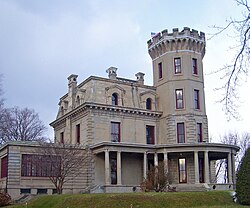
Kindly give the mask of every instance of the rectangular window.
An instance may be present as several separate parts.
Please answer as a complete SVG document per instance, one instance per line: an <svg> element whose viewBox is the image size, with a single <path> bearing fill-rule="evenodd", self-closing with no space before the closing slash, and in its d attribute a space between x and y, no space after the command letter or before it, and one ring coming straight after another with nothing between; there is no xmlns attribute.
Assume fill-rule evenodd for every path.
<svg viewBox="0 0 250 208"><path fill-rule="evenodd" d="M20 189L20 194L31 194L31 189L27 188L23 188L25 189Z"/></svg>
<svg viewBox="0 0 250 208"><path fill-rule="evenodd" d="M28 154L24 154L22 155L21 170L21 176L36 177L45 177L54 176L58 174L58 171L60 171L60 158L59 156L43 155L36 155Z"/></svg>
<svg viewBox="0 0 250 208"><path fill-rule="evenodd" d="M178 89L175 91L176 97L176 109L183 109L184 107L183 92L183 90L182 89Z"/></svg>
<svg viewBox="0 0 250 208"><path fill-rule="evenodd" d="M8 173L8 156L4 156L6 157L1 158L1 178L7 177Z"/></svg>
<svg viewBox="0 0 250 208"><path fill-rule="evenodd" d="M204 183L204 159L203 158L199 158L199 181L200 183Z"/></svg>
<svg viewBox="0 0 250 208"><path fill-rule="evenodd" d="M174 64L175 74L180 74L181 72L181 58L174 58Z"/></svg>
<svg viewBox="0 0 250 208"><path fill-rule="evenodd" d="M179 183L187 183L187 178L186 163L186 159L184 158L179 158L178 162L179 170Z"/></svg>
<svg viewBox="0 0 250 208"><path fill-rule="evenodd" d="M177 139L178 143L185 143L185 128L184 123L177 123Z"/></svg>
<svg viewBox="0 0 250 208"><path fill-rule="evenodd" d="M111 165L110 163L111 169L111 184L117 184L117 159L115 158L111 158Z"/></svg>
<svg viewBox="0 0 250 208"><path fill-rule="evenodd" d="M46 189L37 189L37 194L47 194L48 190Z"/></svg>
<svg viewBox="0 0 250 208"><path fill-rule="evenodd" d="M202 123L197 123L197 138L198 142L203 142L202 133Z"/></svg>
<svg viewBox="0 0 250 208"><path fill-rule="evenodd" d="M80 124L77 124L76 127L76 143L79 144L80 144Z"/></svg>
<svg viewBox="0 0 250 208"><path fill-rule="evenodd" d="M155 144L154 131L154 126L152 126L146 125L146 138L147 144Z"/></svg>
<svg viewBox="0 0 250 208"><path fill-rule="evenodd" d="M61 132L60 135L60 143L64 144L64 132Z"/></svg>
<svg viewBox="0 0 250 208"><path fill-rule="evenodd" d="M120 142L120 123L118 122L111 122L111 141L114 142Z"/></svg>
<svg viewBox="0 0 250 208"><path fill-rule="evenodd" d="M159 63L158 64L158 71L159 79L163 78L162 77L162 62L161 62Z"/></svg>
<svg viewBox="0 0 250 208"><path fill-rule="evenodd" d="M197 59L193 58L192 59L192 73L196 75L198 74L197 67Z"/></svg>
<svg viewBox="0 0 250 208"><path fill-rule="evenodd" d="M200 105L199 94L199 90L194 90L194 108L196 109L200 109Z"/></svg>

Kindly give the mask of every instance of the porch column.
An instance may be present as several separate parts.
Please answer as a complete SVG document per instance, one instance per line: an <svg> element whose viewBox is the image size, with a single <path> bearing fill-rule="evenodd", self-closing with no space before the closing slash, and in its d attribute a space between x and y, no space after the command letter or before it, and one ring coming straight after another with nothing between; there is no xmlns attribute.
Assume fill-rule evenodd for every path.
<svg viewBox="0 0 250 208"><path fill-rule="evenodd" d="M168 154L166 151L164 154L164 170L166 176L168 173Z"/></svg>
<svg viewBox="0 0 250 208"><path fill-rule="evenodd" d="M145 180L147 177L147 152L144 152L144 157L143 170L143 176Z"/></svg>
<svg viewBox="0 0 250 208"><path fill-rule="evenodd" d="M121 152L119 151L117 151L117 185L121 185Z"/></svg>
<svg viewBox="0 0 250 208"><path fill-rule="evenodd" d="M204 151L204 170L205 168L204 172L205 178L205 183L209 184L210 183L209 174L209 164L208 151Z"/></svg>
<svg viewBox="0 0 250 208"><path fill-rule="evenodd" d="M154 163L155 167L158 166L158 154L156 153L154 153Z"/></svg>
<svg viewBox="0 0 250 208"><path fill-rule="evenodd" d="M236 181L235 168L235 158L233 153L231 154L232 158L232 181L234 185L236 185Z"/></svg>
<svg viewBox="0 0 250 208"><path fill-rule="evenodd" d="M110 170L109 157L109 153L108 149L106 150L105 151L105 185L110 185Z"/></svg>
<svg viewBox="0 0 250 208"><path fill-rule="evenodd" d="M195 177L195 183L198 183L196 184L200 183L199 178L199 166L198 155L198 151L194 151L194 163Z"/></svg>
<svg viewBox="0 0 250 208"><path fill-rule="evenodd" d="M231 158L231 154L229 151L227 161L227 167L228 179L228 183L232 183L232 163Z"/></svg>

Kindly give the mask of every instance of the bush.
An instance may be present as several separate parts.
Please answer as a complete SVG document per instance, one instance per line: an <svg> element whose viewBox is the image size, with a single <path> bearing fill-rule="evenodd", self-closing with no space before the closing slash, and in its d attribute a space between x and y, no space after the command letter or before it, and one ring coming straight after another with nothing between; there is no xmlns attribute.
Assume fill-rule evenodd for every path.
<svg viewBox="0 0 250 208"><path fill-rule="evenodd" d="M250 148L248 148L243 158L242 159L241 164L239 170L237 174L236 186L236 190L237 198L240 204L249 205L250 205Z"/></svg>
<svg viewBox="0 0 250 208"><path fill-rule="evenodd" d="M6 193L0 193L0 207L5 206L9 204L11 200L11 197Z"/></svg>

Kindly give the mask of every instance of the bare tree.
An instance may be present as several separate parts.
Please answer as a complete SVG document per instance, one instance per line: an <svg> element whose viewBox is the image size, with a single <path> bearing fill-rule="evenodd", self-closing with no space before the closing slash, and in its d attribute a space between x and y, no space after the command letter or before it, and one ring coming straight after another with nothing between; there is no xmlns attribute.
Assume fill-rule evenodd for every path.
<svg viewBox="0 0 250 208"><path fill-rule="evenodd" d="M45 158L46 164L40 162L40 168L44 170L44 171L48 171L48 164L51 169L50 173L47 175L52 183L53 183L56 189L58 194L62 194L63 186L67 181L71 180L76 177L82 172L84 167L86 168L89 164L90 160L90 151L87 146L77 145L79 144L74 145L47 143L41 143L41 147L38 152Z"/></svg>
<svg viewBox="0 0 250 208"><path fill-rule="evenodd" d="M223 27L214 26L218 31L209 38L210 39L227 31L232 28L235 34L230 36L235 40L237 40L238 44L236 47L230 48L235 51L235 56L232 62L226 65L216 72L222 72L223 74L221 78L224 82L221 88L217 88L223 91L223 96L220 102L223 103L225 112L229 119L232 117L238 119L238 113L237 109L238 105L238 89L244 78L246 80L249 69L250 45L250 8L248 4L248 0L235 0L238 6L242 7L242 19L235 19L231 17L228 21L227 25Z"/></svg>
<svg viewBox="0 0 250 208"><path fill-rule="evenodd" d="M144 191L154 191L159 192L166 191L169 186L169 176L166 172L164 168L164 163L162 162L160 162L158 166L151 167L149 171L147 173L147 177L141 184L141 189Z"/></svg>
<svg viewBox="0 0 250 208"><path fill-rule="evenodd" d="M24 141L39 140L43 140L47 139L42 135L46 132L46 127L39 118L38 114L33 110L27 108L21 109L17 107L14 108L2 109L1 117L0 134L0 144L9 141L17 141L19 140Z"/></svg>

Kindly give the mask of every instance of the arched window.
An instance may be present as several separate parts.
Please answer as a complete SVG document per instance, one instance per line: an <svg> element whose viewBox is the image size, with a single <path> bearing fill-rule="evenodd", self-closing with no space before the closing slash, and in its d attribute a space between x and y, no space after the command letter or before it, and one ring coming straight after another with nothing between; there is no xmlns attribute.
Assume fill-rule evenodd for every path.
<svg viewBox="0 0 250 208"><path fill-rule="evenodd" d="M112 105L118 105L118 94L117 93L113 93L112 96Z"/></svg>
<svg viewBox="0 0 250 208"><path fill-rule="evenodd" d="M80 104L80 98L81 97L77 96L76 101L76 105L79 106Z"/></svg>
<svg viewBox="0 0 250 208"><path fill-rule="evenodd" d="M147 98L146 101L146 109L151 110L152 110L152 99L151 98Z"/></svg>

